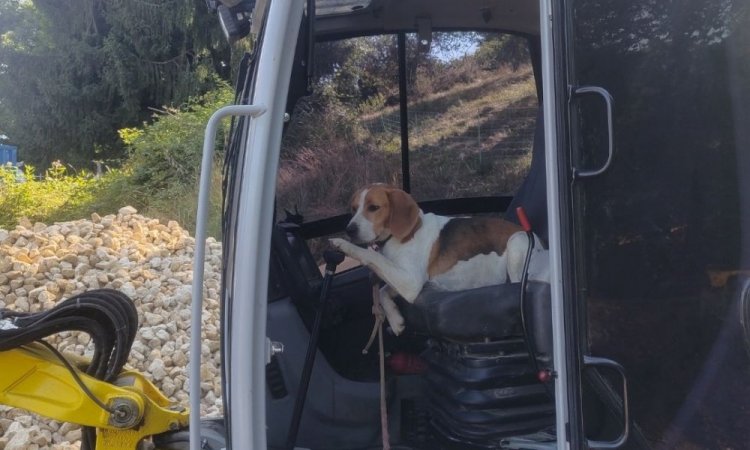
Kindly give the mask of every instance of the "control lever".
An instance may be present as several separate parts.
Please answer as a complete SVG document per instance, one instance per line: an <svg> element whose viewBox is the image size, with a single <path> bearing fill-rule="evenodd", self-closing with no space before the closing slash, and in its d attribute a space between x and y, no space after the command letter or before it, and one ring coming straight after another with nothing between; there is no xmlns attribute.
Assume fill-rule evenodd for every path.
<svg viewBox="0 0 750 450"><path fill-rule="evenodd" d="M323 258L326 264L324 278L321 287L318 306L311 332L311 336L309 342L298 389L291 421L285 448L289 450L293 450L295 446L302 414L317 351L317 347L322 320L327 304L328 294L333 276L338 265L343 261L345 256L343 252L336 250L328 250L324 252Z"/></svg>
<svg viewBox="0 0 750 450"><path fill-rule="evenodd" d="M534 348L533 337L529 333L525 312L526 291L527 287L529 266L535 242L535 237L532 231L532 227L523 207L518 206L516 210L517 217L528 238L528 244L526 257L524 263L521 280L519 304L521 325L528 352L529 359L535 371L540 382L545 383L549 381L554 374L548 370L540 370L536 355L536 349Z"/></svg>
<svg viewBox="0 0 750 450"><path fill-rule="evenodd" d="M344 261L345 257L344 253L338 250L325 250L323 257L326 264L325 269L325 275L332 275L335 273L336 267Z"/></svg>

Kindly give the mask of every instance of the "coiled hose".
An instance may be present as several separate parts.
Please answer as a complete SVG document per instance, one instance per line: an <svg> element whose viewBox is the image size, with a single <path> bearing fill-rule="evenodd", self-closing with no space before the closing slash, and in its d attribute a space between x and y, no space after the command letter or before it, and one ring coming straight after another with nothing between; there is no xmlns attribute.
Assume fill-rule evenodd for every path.
<svg viewBox="0 0 750 450"><path fill-rule="evenodd" d="M92 400L106 410L107 406L94 397L82 381L73 367L61 354L42 339L64 331L77 331L87 333L93 341L94 352L85 374L110 383L118 376L127 360L138 329L138 318L137 311L131 299L121 292L110 289L97 289L68 298L49 310L36 313L17 312L5 309L0 310L0 320L5 322L0 331L0 351L10 350L34 342L41 342L53 351L71 372L75 380ZM84 427L82 434L82 450L93 450L95 446L95 427Z"/></svg>

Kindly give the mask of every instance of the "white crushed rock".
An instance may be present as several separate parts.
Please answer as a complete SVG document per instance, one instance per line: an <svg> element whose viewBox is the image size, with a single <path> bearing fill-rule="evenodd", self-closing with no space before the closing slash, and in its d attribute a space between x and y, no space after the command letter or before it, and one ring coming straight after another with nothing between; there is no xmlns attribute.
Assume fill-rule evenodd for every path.
<svg viewBox="0 0 750 450"><path fill-rule="evenodd" d="M150 378L172 401L187 405L189 341L192 265L195 240L173 220L165 224L138 214L135 208L128 206L120 209L117 215L100 216L94 212L90 219L46 225L22 219L13 231L0 229L0 308L34 312L50 308L63 299L92 289L112 287L132 297L139 312L139 333L133 345L128 364ZM221 244L210 237L207 244L204 298L202 361L202 416L222 415L219 342L219 303L221 259ZM78 426L39 417L28 412L0 405L0 450L41 449L51 448L67 450L80 449L80 430ZM89 355L94 351L87 334L64 331L54 341L61 351Z"/></svg>

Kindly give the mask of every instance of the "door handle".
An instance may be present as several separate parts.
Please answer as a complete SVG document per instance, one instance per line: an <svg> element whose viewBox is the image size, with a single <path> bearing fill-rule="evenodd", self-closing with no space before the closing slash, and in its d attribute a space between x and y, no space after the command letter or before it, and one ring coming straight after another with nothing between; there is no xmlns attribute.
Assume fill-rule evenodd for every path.
<svg viewBox="0 0 750 450"><path fill-rule="evenodd" d="M588 440L588 447L592 449L616 449L622 447L626 442L629 436L630 428L630 423L628 397L627 380L624 369L620 364L612 360L605 358L589 356L584 356L583 361L584 367L600 367L613 369L619 374L622 379L623 386L622 397L622 403L624 424L622 432L618 438L612 441L600 441Z"/></svg>
<svg viewBox="0 0 750 450"><path fill-rule="evenodd" d="M613 140L613 99L610 93L604 88L596 86L582 86L580 87L575 87L571 89L571 98L580 97L584 95L597 95L603 98L606 106L607 116L608 152L606 161L600 168L592 170L584 170L573 167L573 179L595 177L605 172L609 167L612 161L614 151Z"/></svg>

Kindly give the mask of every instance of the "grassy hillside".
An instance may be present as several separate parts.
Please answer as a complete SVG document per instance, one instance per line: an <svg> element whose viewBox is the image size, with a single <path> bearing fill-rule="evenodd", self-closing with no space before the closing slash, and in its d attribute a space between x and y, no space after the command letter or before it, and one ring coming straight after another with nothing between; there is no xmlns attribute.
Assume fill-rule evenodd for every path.
<svg viewBox="0 0 750 450"><path fill-rule="evenodd" d="M410 133L409 137L412 193L420 200L468 196L513 194L530 164L530 152L537 109L536 93L531 67L523 66L516 70L505 68L495 71L474 71L469 81L456 83L448 89L417 97L408 105ZM277 191L280 206L289 209L298 208L309 221L343 212L351 194L358 187L369 182L385 182L399 185L401 181L399 106L371 107L364 111L338 104L322 112L314 107L317 103L313 100L298 107L284 142Z"/></svg>

